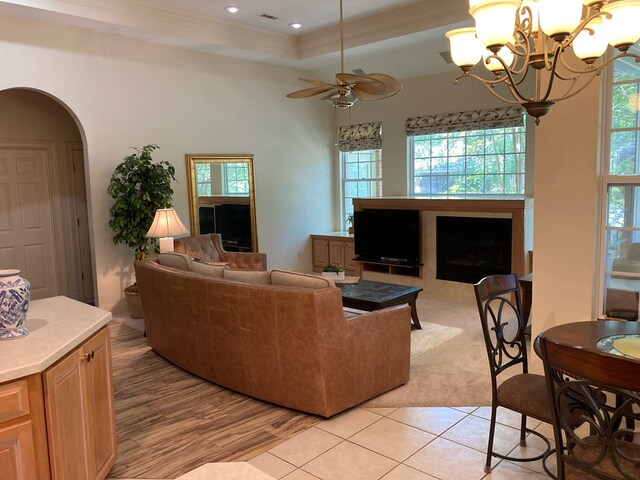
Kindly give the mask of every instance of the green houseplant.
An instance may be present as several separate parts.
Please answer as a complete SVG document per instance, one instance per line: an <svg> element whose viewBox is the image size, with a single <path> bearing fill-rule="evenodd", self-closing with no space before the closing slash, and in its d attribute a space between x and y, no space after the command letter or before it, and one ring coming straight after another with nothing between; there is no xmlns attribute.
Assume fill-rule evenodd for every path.
<svg viewBox="0 0 640 480"><path fill-rule="evenodd" d="M322 272L322 276L328 277L334 279L344 279L345 275L343 266L339 264L327 263L323 268Z"/></svg>
<svg viewBox="0 0 640 480"><path fill-rule="evenodd" d="M111 177L107 192L115 201L109 211L109 225L114 232L113 239L114 244L124 243L132 249L136 260L142 259L149 254L151 248L158 250L156 238L147 238L145 235L152 223L157 209L171 207L173 191L170 184L175 178L175 169L168 161L153 162L152 153L159 148L155 143L138 148L134 148L135 152L125 157L121 163L117 165ZM137 298L137 287L135 284L124 289L132 318L142 318L139 307L135 305Z"/></svg>
<svg viewBox="0 0 640 480"><path fill-rule="evenodd" d="M348 228L348 232L349 234L353 234L354 214L355 213L349 213L351 214L347 215L345 223L347 224Z"/></svg>

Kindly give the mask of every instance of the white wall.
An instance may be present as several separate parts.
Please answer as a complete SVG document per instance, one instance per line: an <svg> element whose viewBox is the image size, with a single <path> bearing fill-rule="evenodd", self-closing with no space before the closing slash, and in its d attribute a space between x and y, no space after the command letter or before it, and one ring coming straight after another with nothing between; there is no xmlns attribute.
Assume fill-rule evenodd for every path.
<svg viewBox="0 0 640 480"><path fill-rule="evenodd" d="M590 320L595 317L598 234L597 225L599 181L598 171L599 167L598 159L600 131L599 84L595 80L586 90L574 97L556 104L548 115L543 117L536 133L536 152L534 242L534 273L532 315L532 337L555 325ZM542 371L541 362L533 355L534 370Z"/></svg>
<svg viewBox="0 0 640 480"><path fill-rule="evenodd" d="M311 265L308 233L331 229L332 207L333 112L319 101L286 99L284 94L299 88L299 71L155 45L118 36L59 26L16 17L1 16L0 49L5 67L0 78L0 90L15 87L27 87L47 92L65 104L79 122L85 141L92 236L99 307L110 308L122 300L122 288L131 281L132 256L126 247L112 245L107 211L112 203L105 190L114 167L128 152L128 147L156 143L162 147L153 158L172 162L177 169L174 203L183 221L189 221L184 153L251 153L255 155L257 218L260 250L267 253L272 266L302 268Z"/></svg>

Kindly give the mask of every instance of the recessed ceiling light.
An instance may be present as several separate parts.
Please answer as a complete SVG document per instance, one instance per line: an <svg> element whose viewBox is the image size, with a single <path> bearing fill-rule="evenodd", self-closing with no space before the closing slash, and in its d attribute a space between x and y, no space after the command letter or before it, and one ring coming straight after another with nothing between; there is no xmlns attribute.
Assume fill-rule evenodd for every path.
<svg viewBox="0 0 640 480"><path fill-rule="evenodd" d="M240 10L240 8L236 6L228 6L223 9L229 13L234 14L239 12Z"/></svg>
<svg viewBox="0 0 640 480"><path fill-rule="evenodd" d="M303 25L301 23L295 22L290 24L289 25L289 26L295 29L299 29L302 28Z"/></svg>

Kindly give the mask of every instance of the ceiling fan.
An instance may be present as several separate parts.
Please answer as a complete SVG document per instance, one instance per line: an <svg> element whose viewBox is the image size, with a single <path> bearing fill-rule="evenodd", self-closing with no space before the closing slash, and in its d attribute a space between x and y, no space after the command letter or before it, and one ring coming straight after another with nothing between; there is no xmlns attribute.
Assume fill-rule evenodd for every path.
<svg viewBox="0 0 640 480"><path fill-rule="evenodd" d="M398 80L388 75L381 73L366 74L360 70L356 73L344 73L344 66L343 6L342 0L340 0L340 44L341 66L340 73L337 73L333 84L314 79L300 78L300 80L312 84L313 86L287 94L287 98L306 98L322 94L328 94L321 98L328 101L336 108L350 108L358 100L368 101L384 99L396 94L403 88Z"/></svg>

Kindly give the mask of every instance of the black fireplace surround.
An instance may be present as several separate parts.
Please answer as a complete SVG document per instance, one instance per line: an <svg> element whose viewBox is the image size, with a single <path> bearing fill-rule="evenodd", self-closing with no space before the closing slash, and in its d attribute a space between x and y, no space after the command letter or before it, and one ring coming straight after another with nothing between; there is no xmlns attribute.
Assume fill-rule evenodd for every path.
<svg viewBox="0 0 640 480"><path fill-rule="evenodd" d="M510 218L436 216L436 279L475 284L487 275L511 273L512 222Z"/></svg>

